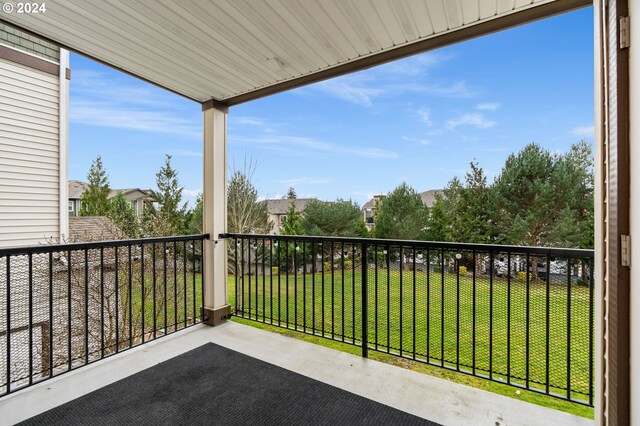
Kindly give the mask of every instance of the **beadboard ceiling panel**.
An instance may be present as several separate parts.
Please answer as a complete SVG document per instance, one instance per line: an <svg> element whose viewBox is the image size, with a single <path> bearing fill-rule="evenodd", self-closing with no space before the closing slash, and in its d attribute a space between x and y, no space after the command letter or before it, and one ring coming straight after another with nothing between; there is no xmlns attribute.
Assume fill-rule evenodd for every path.
<svg viewBox="0 0 640 426"><path fill-rule="evenodd" d="M512 15L523 18L509 20L508 27L543 17L536 11L545 10L549 15L588 5L589 0L210 0L47 0L45 14L1 14L0 20L48 39L66 48L86 55L199 102L212 100L232 105L288 88L310 83L429 49L429 40ZM494 25L487 32L499 30ZM439 41L434 47L447 44ZM482 34L470 33L470 37Z"/></svg>

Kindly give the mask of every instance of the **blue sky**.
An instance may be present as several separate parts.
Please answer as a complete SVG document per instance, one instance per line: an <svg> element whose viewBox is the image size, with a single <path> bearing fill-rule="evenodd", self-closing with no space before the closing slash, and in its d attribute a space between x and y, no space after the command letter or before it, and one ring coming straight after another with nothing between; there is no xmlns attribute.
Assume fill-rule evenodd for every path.
<svg viewBox="0 0 640 426"><path fill-rule="evenodd" d="M241 168L246 158L257 164L253 179L262 197L279 198L293 185L299 197L315 197L326 200L351 199L362 205L374 194L387 193L404 180L419 191L444 187L453 176L463 177L470 161L477 160L491 179L498 174L507 156L534 141L555 152L566 152L571 144L583 138L593 142L593 10L588 8L320 83L233 107L229 114L229 164ZM200 105L74 54L71 55L69 178L84 180L93 159L101 154L113 188L155 187L155 174L163 163L165 153L171 154L187 199L192 201L202 186L202 116Z"/></svg>

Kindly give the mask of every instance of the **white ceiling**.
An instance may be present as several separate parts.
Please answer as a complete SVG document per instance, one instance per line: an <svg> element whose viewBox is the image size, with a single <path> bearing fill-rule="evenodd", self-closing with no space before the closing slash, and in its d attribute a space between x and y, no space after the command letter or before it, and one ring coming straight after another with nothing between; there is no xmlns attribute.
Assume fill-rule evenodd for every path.
<svg viewBox="0 0 640 426"><path fill-rule="evenodd" d="M370 56L443 35L452 31L551 3L577 4L576 0L210 0L47 0L45 14L2 14L1 18L22 28L37 33L77 52L83 53L200 102L212 99L233 102L234 97L332 68Z"/></svg>

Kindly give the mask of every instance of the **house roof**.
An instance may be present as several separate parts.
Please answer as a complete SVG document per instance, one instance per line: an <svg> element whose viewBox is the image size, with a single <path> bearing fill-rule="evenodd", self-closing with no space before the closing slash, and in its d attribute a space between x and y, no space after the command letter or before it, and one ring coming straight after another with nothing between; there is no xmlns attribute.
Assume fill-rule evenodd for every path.
<svg viewBox="0 0 640 426"><path fill-rule="evenodd" d="M284 90L319 81L543 18L592 4L592 0L484 0L480 1L418 0L337 1L281 0L247 1L234 0L133 2L114 1L54 1L43 14L0 14L0 21L112 66L197 101L233 105Z"/></svg>
<svg viewBox="0 0 640 426"><path fill-rule="evenodd" d="M69 180L68 185L68 198L71 199L80 199L84 190L86 183L76 180Z"/></svg>
<svg viewBox="0 0 640 426"><path fill-rule="evenodd" d="M442 194L444 190L440 189L433 189L435 190L431 190L425 191L420 193L420 196L424 204L428 207L432 207L435 202L435 198L437 194Z"/></svg>
<svg viewBox="0 0 640 426"><path fill-rule="evenodd" d="M80 199L88 183L76 180L69 180L68 185L68 199ZM145 197L148 198L151 196L151 191L138 188L127 188L123 189L114 189L110 191L109 198L114 198L120 191L125 195L138 191Z"/></svg>
<svg viewBox="0 0 640 426"><path fill-rule="evenodd" d="M127 237L123 231L115 225L112 221L105 217L99 216L79 216L75 217L69 217L69 241L74 243L81 242L107 241L108 240L122 239Z"/></svg>
<svg viewBox="0 0 640 426"><path fill-rule="evenodd" d="M435 196L444 192L440 189L432 189L434 190L429 190L422 192L419 194L424 204L428 207L432 207L435 202ZM375 198L373 198L363 205L363 209L370 209L376 207L375 202Z"/></svg>
<svg viewBox="0 0 640 426"><path fill-rule="evenodd" d="M308 198L306 199L275 199L265 200L267 206L267 210L269 214L286 214L293 200L297 212L302 212L308 203L312 201L316 201L316 198Z"/></svg>

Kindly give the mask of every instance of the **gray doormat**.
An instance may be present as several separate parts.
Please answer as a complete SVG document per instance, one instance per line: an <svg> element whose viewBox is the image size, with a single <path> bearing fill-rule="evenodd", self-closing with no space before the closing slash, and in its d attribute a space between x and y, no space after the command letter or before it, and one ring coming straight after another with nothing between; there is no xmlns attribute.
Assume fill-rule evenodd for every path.
<svg viewBox="0 0 640 426"><path fill-rule="evenodd" d="M20 424L31 425L227 425L438 425L431 422L338 388L214 344L209 343L31 418Z"/></svg>

